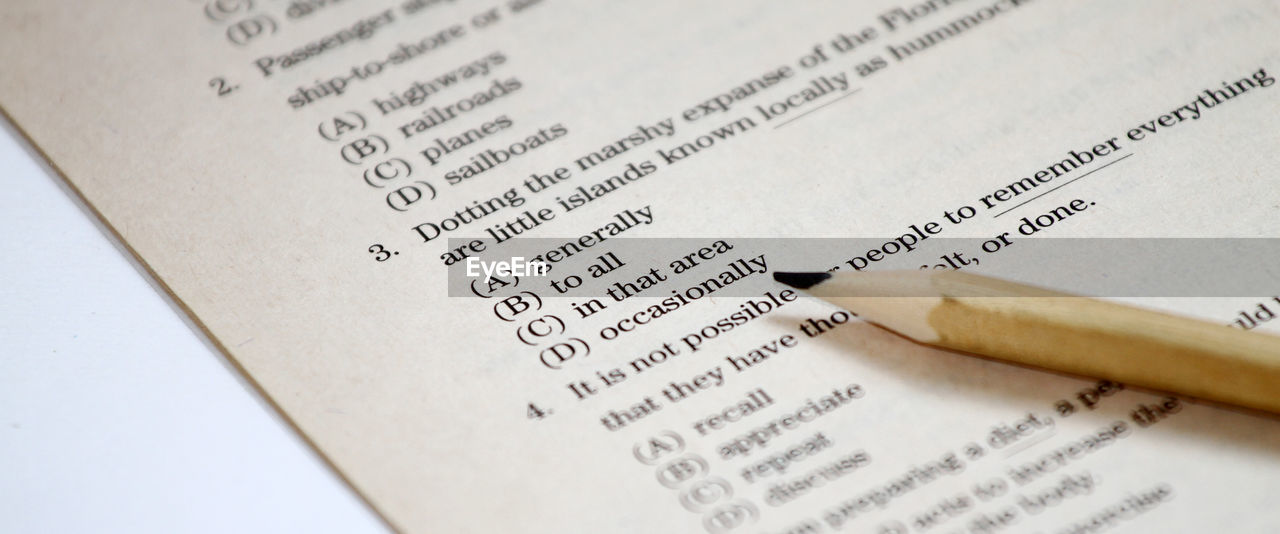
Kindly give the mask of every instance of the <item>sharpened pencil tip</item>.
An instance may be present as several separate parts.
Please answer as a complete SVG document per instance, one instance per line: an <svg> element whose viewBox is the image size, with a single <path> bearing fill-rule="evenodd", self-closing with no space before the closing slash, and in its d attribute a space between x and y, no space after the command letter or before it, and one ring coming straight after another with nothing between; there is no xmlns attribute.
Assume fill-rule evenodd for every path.
<svg viewBox="0 0 1280 534"><path fill-rule="evenodd" d="M798 289L807 289L817 284L830 278L832 275L826 272L776 272L772 275L775 281Z"/></svg>

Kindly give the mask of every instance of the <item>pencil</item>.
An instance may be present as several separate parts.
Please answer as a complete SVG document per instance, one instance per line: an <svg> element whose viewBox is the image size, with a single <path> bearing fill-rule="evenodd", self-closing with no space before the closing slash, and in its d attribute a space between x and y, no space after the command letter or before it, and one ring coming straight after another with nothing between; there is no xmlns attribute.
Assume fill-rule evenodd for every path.
<svg viewBox="0 0 1280 534"><path fill-rule="evenodd" d="M774 279L845 308L865 320L920 343L1048 369L1100 378L1280 414L1280 338L1212 323L958 271L933 271L921 270L848 273L776 272Z"/></svg>

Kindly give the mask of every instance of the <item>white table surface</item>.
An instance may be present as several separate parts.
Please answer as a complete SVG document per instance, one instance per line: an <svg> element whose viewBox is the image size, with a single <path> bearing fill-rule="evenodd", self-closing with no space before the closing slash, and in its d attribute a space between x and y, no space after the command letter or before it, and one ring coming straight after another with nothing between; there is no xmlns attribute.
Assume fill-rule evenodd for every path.
<svg viewBox="0 0 1280 534"><path fill-rule="evenodd" d="M4 172L0 196L0 532L309 532L387 532L387 527L196 329L5 120L0 118L0 172Z"/></svg>

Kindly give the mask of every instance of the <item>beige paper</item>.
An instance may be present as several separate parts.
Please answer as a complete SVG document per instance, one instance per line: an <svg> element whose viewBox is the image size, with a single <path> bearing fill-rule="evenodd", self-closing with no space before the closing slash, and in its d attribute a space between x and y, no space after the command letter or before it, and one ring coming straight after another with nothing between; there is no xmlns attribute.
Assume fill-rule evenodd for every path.
<svg viewBox="0 0 1280 534"><path fill-rule="evenodd" d="M715 238L895 236L933 222L942 237L992 237L1077 199L1090 204L1051 229L1053 236L1276 236L1280 91L1261 82L1280 69L1280 12L1272 2L1068 2L1028 1L607 3L554 0L349 2L236 0L5 3L0 30L0 106L205 329L394 528L408 532L923 532L1271 531L1280 526L1271 504L1280 488L1280 425L1271 417L913 346L811 299L773 300L769 312L733 318L748 300L687 294L706 278L767 279L745 261L761 254L738 244L676 277L675 256L627 249L626 237L704 237L710 249ZM447 239L473 238L500 254L499 237L516 231L554 243L591 242L581 254L488 299L446 295ZM612 252L655 284L643 295L582 312L586 299L553 298L553 286ZM1255 297L1164 301L1157 305L1216 321L1273 330L1274 285ZM1009 185L1113 139L1118 149L1015 195ZM1243 79L1257 84L1196 111L1174 112ZM1129 153L1132 157L999 216L1019 202ZM494 304L523 290L545 298L534 311ZM689 299L666 317L645 310L674 291ZM770 253L763 271L813 268ZM867 251L831 250L827 261L837 266ZM943 262L914 252L907 263Z"/></svg>

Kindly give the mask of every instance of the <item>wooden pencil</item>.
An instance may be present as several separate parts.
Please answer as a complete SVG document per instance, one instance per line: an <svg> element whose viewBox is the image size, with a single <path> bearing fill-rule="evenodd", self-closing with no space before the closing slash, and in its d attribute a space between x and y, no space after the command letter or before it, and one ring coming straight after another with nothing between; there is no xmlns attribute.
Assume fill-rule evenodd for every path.
<svg viewBox="0 0 1280 534"><path fill-rule="evenodd" d="M1049 369L1101 378L1280 414L1280 338L1221 325L1091 298L1072 295L965 272L920 270L849 273L775 273L775 280L800 289L849 310L868 321L921 343Z"/></svg>

